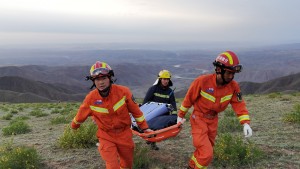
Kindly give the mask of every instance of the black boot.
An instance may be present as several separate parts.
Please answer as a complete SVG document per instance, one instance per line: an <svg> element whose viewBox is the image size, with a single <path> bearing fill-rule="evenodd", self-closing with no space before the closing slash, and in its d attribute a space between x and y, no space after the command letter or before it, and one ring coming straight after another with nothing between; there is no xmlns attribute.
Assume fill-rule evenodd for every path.
<svg viewBox="0 0 300 169"><path fill-rule="evenodd" d="M151 142L150 145L151 145L151 149L154 150L159 150L159 148L156 144L155 142Z"/></svg>

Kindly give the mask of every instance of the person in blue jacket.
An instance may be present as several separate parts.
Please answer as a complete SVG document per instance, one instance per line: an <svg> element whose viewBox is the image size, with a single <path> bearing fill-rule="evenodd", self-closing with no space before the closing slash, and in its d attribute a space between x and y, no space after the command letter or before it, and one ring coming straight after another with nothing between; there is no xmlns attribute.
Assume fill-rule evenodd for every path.
<svg viewBox="0 0 300 169"><path fill-rule="evenodd" d="M161 70L158 75L158 77L154 84L149 88L143 101L143 104L150 102L155 102L162 103L171 104L173 108L173 112L177 112L176 102L175 99L174 90L169 87L172 86L173 86L173 82L171 80L171 75L170 71L166 70ZM155 150L159 150L155 142L148 142L146 143L151 145L151 149Z"/></svg>

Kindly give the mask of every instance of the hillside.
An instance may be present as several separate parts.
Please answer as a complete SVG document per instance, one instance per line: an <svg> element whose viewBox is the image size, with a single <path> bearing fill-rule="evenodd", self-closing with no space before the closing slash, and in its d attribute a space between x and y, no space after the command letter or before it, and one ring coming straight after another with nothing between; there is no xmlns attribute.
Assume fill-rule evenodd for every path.
<svg viewBox="0 0 300 169"><path fill-rule="evenodd" d="M8 126L11 121L20 117L29 117L25 122L30 125L31 132L24 134L19 134L11 136L3 136L0 130L0 144L8 142L12 142L17 146L25 145L34 147L42 158L43 166L39 169L68 169L72 168L81 169L91 168L95 169L104 168L104 163L99 154L96 146L90 148L66 149L59 148L57 145L58 138L62 136L66 127L68 126L80 104L69 103L33 104L0 104L0 117L1 117L13 110L21 110L14 114L11 120L6 120L0 119L0 128ZM300 137L299 139L300 131L299 125L282 121L285 115L294 111L293 107L299 103L300 97L299 93L277 95L277 97L269 97L269 95L247 95L243 98L247 101L247 107L250 113L251 122L251 126L253 130L253 136L243 141L250 141L265 153L266 157L257 161L249 166L245 166L242 168L251 168L270 169L277 168L298 169L300 165ZM190 122L188 121L183 125L183 129L176 137L157 143L160 148L160 151L150 151L144 140L134 135L134 141L138 147L147 149L143 151L152 162L150 167L145 169L183 169L187 167L187 163L194 149L190 132ZM34 109L38 109L47 115L39 118L29 114L29 113ZM61 117L68 120L64 123L58 124L52 124L51 121ZM62 113L50 113L57 108ZM242 136L243 134L242 129L235 134ZM220 113L220 123L224 113ZM217 169L217 167L209 166L210 169Z"/></svg>
<svg viewBox="0 0 300 169"><path fill-rule="evenodd" d="M241 90L242 90L244 94L263 94L275 92L291 92L300 91L300 73L296 73L298 74L294 74L278 78L262 83L246 82L241 82L240 84Z"/></svg>
<svg viewBox="0 0 300 169"><path fill-rule="evenodd" d="M0 77L0 83L1 95L0 102L37 102L60 101L80 101L84 98L84 94L77 93L73 91L58 85L55 85L42 82L36 81L31 80L20 77L12 76L6 76L4 77Z"/></svg>

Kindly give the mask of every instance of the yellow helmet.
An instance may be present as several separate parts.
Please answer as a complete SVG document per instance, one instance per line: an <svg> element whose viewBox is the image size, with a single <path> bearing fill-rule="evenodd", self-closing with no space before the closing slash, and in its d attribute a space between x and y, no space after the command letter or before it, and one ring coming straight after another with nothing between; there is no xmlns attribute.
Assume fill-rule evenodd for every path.
<svg viewBox="0 0 300 169"><path fill-rule="evenodd" d="M163 78L167 78L171 79L171 73L167 70L161 70L158 75L159 80L160 79Z"/></svg>

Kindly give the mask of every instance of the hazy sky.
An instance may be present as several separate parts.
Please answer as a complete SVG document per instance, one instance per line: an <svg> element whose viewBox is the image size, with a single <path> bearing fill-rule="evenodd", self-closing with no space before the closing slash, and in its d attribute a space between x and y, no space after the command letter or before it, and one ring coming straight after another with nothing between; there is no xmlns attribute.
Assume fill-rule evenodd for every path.
<svg viewBox="0 0 300 169"><path fill-rule="evenodd" d="M162 42L169 43L202 42L208 43L221 42L244 43L270 44L289 43L300 42L300 0L0 0L0 45L29 44L51 44L60 43L64 44L75 43L140 43L138 42L151 43Z"/></svg>

